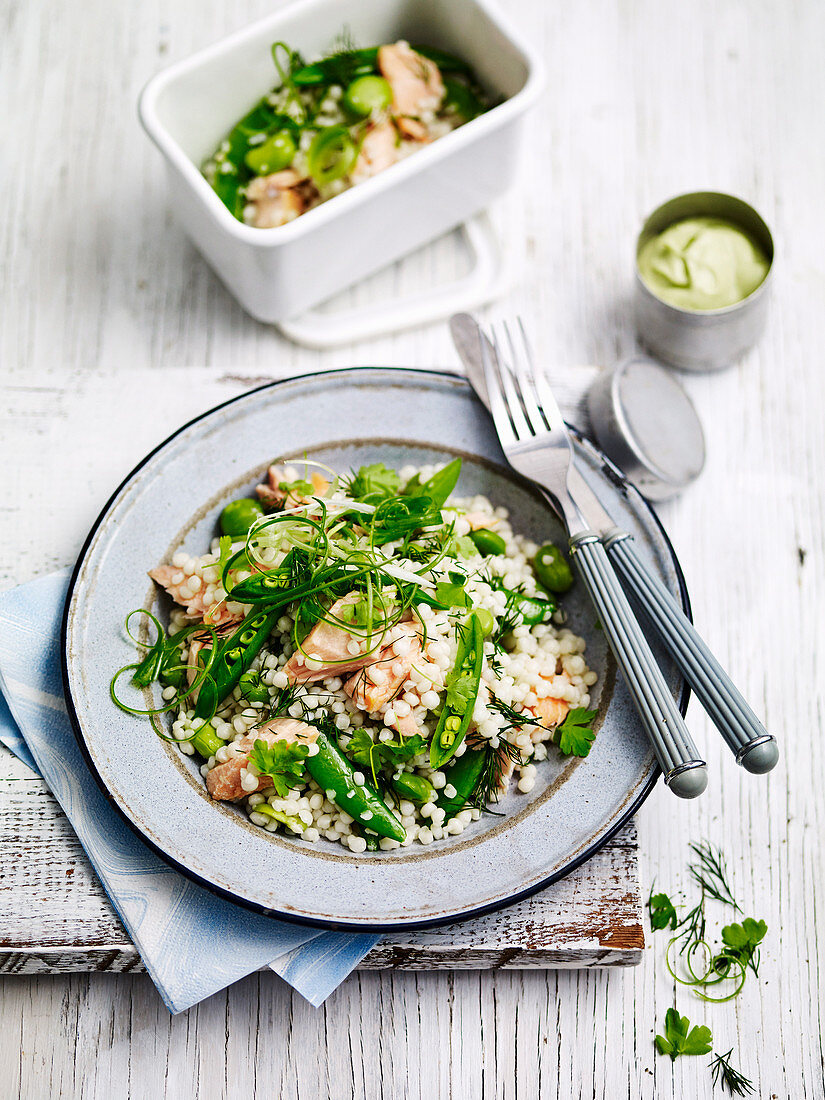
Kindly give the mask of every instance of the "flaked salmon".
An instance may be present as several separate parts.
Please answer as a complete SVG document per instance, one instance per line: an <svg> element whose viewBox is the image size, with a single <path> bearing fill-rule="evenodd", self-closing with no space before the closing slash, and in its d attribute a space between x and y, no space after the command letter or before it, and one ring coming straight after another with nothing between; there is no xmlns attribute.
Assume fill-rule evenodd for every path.
<svg viewBox="0 0 825 1100"><path fill-rule="evenodd" d="M420 117L425 113L436 111L444 98L445 88L438 67L431 61L415 51L404 41L379 47L378 62L380 71L390 85L393 95L392 110L398 115Z"/></svg>
<svg viewBox="0 0 825 1100"><path fill-rule="evenodd" d="M358 158L350 176L353 183L361 182L383 171L398 160L400 143L398 133L393 125L388 119L384 118L372 125L368 130L362 141Z"/></svg>
<svg viewBox="0 0 825 1100"><path fill-rule="evenodd" d="M302 214L307 208L309 201L308 189L312 184L292 169L288 168L270 175L257 177L250 182L246 189L246 196L250 210L245 213L245 220L256 228L274 228L285 224Z"/></svg>
<svg viewBox="0 0 825 1100"><path fill-rule="evenodd" d="M280 740L292 743L312 744L317 740L318 730L299 720L288 718L277 718L244 736L235 746L241 753L223 763L217 765L206 774L206 786L212 798L216 800L236 801L272 785L266 776L259 777L257 785L253 790L245 790L242 784L242 771L248 767L250 754L257 739L270 744Z"/></svg>
<svg viewBox="0 0 825 1100"><path fill-rule="evenodd" d="M282 484L287 484L289 480L283 467L276 465L271 465L267 472L267 483L256 486L256 494L263 503L272 507L295 507L311 501L315 495L322 496L329 487L329 481L318 471L313 471L309 478L313 491L313 495L307 495L292 489L288 490L280 488Z"/></svg>
<svg viewBox="0 0 825 1100"><path fill-rule="evenodd" d="M395 696L408 676L421 650L421 642L414 622L399 623L392 631L392 641L365 659L362 666L344 685L344 689L360 709L373 713Z"/></svg>
<svg viewBox="0 0 825 1100"><path fill-rule="evenodd" d="M292 655L283 669L291 683L306 683L347 674L361 668L375 655L375 644L381 641L380 637L374 636L370 644L362 633L353 633L337 622L324 619L315 625L305 639L302 646L303 652L297 652ZM328 613L330 619L344 619L349 609L353 608L360 598L359 593L351 593L333 603Z"/></svg>

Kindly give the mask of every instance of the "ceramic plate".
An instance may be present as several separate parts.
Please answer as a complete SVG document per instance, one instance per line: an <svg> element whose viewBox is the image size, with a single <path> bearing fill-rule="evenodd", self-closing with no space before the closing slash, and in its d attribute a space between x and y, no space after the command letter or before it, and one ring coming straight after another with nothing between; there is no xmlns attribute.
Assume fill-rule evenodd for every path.
<svg viewBox="0 0 825 1100"><path fill-rule="evenodd" d="M538 767L538 781L530 795L510 794L498 807L503 816L485 815L460 835L431 845L358 855L322 839L314 844L259 830L235 806L211 802L195 762L155 735L147 720L123 714L109 699L112 672L136 658L122 628L129 609L152 606L163 619L169 608L145 574L181 546L194 554L206 551L222 506L231 498L251 492L272 460L309 455L341 471L380 459L389 466L465 459L458 491L465 495L481 492L510 509L514 528L539 542L564 540L560 523L537 494L506 467L488 415L458 376L404 369L360 368L274 383L238 397L192 421L149 455L114 494L89 536L70 586L64 625L64 671L68 706L83 750L101 785L137 832L176 868L212 889L262 911L311 924L359 930L435 925L496 909L555 881L593 854L641 804L658 778L657 766L580 584L564 599L572 630L586 637L588 662L600 675L593 702L598 708L598 733L588 758L564 761L554 753ZM673 593L686 602L679 566L655 516L636 491L622 482L590 444L576 445L582 471L618 524L634 534L639 550ZM667 683L684 704L686 693L676 667L659 653Z"/></svg>

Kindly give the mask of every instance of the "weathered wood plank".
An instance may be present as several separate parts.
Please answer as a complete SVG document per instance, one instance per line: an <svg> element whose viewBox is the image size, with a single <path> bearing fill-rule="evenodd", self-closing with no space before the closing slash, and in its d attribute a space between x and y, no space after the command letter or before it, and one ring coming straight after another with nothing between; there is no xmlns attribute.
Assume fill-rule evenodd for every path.
<svg viewBox="0 0 825 1100"><path fill-rule="evenodd" d="M0 850L4 855L0 878L0 973L37 974L92 971L137 972L144 969L61 809L41 781L4 753L2 759L10 772L27 773L17 778L0 779ZM631 822L600 854L564 881L506 911L444 929L388 937L362 962L363 969L498 968L635 965L641 960L644 940L635 825Z"/></svg>

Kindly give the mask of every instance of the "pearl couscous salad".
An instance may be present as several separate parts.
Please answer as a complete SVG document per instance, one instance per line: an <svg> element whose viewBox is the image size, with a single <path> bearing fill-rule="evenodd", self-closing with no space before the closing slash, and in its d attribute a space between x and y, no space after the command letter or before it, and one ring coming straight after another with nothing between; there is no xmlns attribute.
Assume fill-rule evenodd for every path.
<svg viewBox="0 0 825 1100"><path fill-rule="evenodd" d="M282 227L310 209L371 178L480 115L491 107L467 62L434 47L401 41L359 50L346 42L323 58L309 64L285 43L274 43L271 53L281 82L235 125L203 167L203 174L233 217L257 229Z"/></svg>
<svg viewBox="0 0 825 1100"><path fill-rule="evenodd" d="M150 716L158 734L203 761L200 768L210 798L241 806L254 826L312 842L337 841L356 853L432 843L460 833L494 807L510 786L527 795L536 783L537 766L551 753L585 757L593 739L590 693L597 677L586 665L584 640L566 629L558 598L574 583L568 563L555 545L538 546L511 528L506 510L479 496L467 500L454 495L462 463L459 458L444 467L393 470L376 463L342 476L317 463L271 467L255 498L235 499L224 508L210 552L195 557L182 550L149 574L174 600L167 631L153 614L142 609L130 613L147 624L142 659L120 670L112 680L112 698L123 710ZM162 702L144 710L123 699L120 686L127 675L136 689L160 682Z"/></svg>

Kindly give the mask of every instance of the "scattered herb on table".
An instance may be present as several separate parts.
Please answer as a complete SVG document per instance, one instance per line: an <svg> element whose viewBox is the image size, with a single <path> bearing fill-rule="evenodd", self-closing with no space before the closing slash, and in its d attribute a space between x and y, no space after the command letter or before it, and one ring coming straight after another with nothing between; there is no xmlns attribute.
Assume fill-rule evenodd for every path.
<svg viewBox="0 0 825 1100"><path fill-rule="evenodd" d="M679 924L677 910L668 895L664 893L653 894L652 889L647 903L651 927L655 930L660 930L669 927L674 931Z"/></svg>
<svg viewBox="0 0 825 1100"><path fill-rule="evenodd" d="M702 1055L710 1052L712 1048L712 1036L710 1031L705 1025L696 1025L691 1028L689 1019L680 1015L675 1008L669 1008L665 1018L665 1035L656 1035L655 1043L660 1053L667 1054L674 1060L681 1055Z"/></svg>
<svg viewBox="0 0 825 1100"><path fill-rule="evenodd" d="M707 941L705 906L708 898L742 913L728 879L726 863L721 851L706 841L689 846L694 858L688 865L690 877L700 890L699 901L680 919L676 905L666 893L650 893L647 905L652 930L668 929L675 933L668 942L665 958L668 971L678 983L692 987L696 996L705 1001L721 1003L737 996L745 983L748 968L758 977L761 954L760 948L769 928L764 920L746 917L721 928L721 944L713 949ZM680 1016L675 1006L666 1012L665 1035L656 1035L654 1042L659 1052L667 1054L674 1060L681 1054L701 1054L711 1052L712 1036L706 1027L689 1028L689 1019ZM755 1091L751 1081L730 1064L732 1048L727 1053L714 1056L709 1063L713 1081L733 1095L748 1095ZM712 996L706 991L724 982L735 982L734 990L721 997ZM680 958L684 971L678 974L673 964ZM701 968L694 962L697 957L704 959ZM671 953L675 949L677 959L671 960Z"/></svg>
<svg viewBox="0 0 825 1100"><path fill-rule="evenodd" d="M729 1060L733 1051L732 1047L726 1054L720 1054L713 1057L710 1064L712 1078L714 1085L721 1084L723 1089L734 1095L748 1095L754 1093L754 1087L751 1081L732 1066Z"/></svg>

